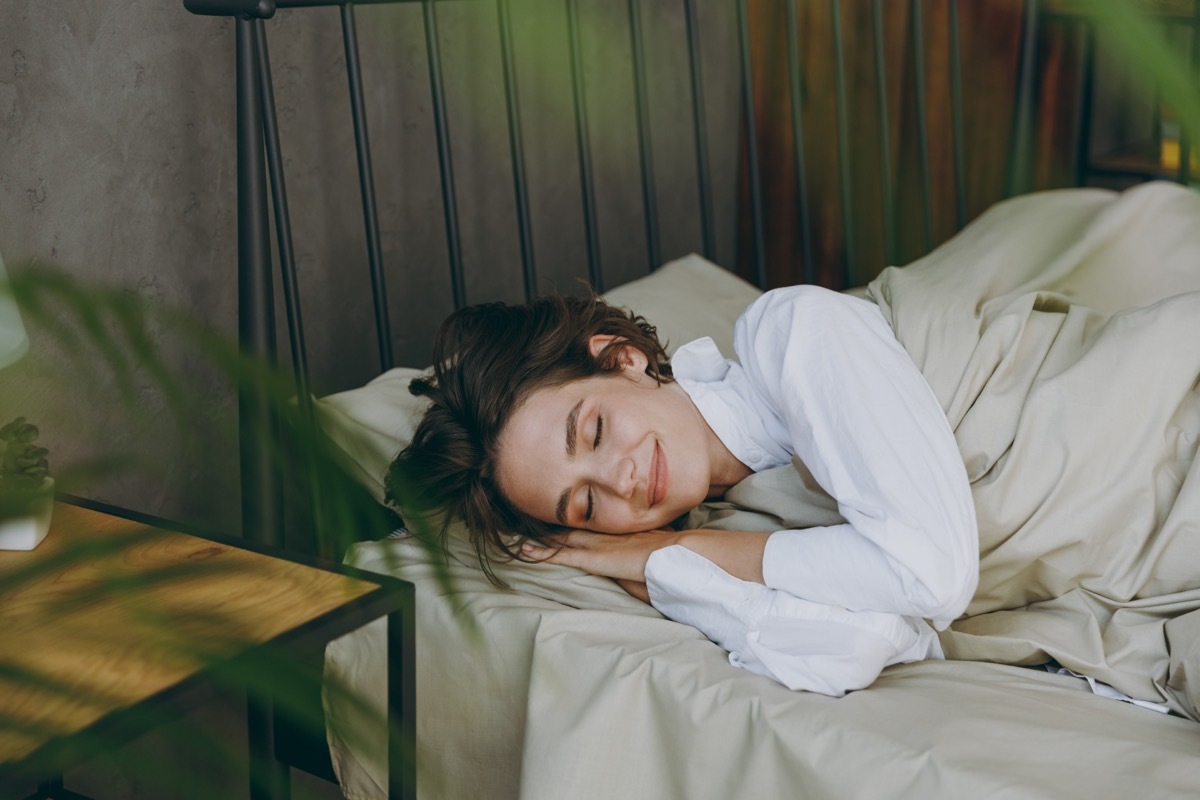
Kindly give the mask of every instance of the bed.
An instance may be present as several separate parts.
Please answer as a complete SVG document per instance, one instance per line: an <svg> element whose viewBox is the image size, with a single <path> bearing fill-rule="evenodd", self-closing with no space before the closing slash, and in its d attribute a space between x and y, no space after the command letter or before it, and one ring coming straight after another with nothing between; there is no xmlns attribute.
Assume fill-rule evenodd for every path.
<svg viewBox="0 0 1200 800"><path fill-rule="evenodd" d="M497 589L482 574L461 531L452 531L442 561L406 532L351 547L347 563L410 580L418 591L415 659L417 791L420 798L802 797L1191 797L1200 785L1200 495L1193 460L1200 433L1200 224L1200 195L1172 184L1153 181L1125 191L1070 189L1019 196L995 205L952 238L903 268L888 268L854 291L879 305L946 410L963 452L983 529L980 589L966 615L941 636L949 659L890 667L871 688L837 699L793 691L731 666L721 648L601 579L554 565L499 564L495 568L511 589ZM262 24L273 4L187 1L193 12L237 15L241 74L239 201L245 345L264 352L274 346L265 175L272 177L275 220L288 216L275 161ZM347 798L387 797L388 773L382 721L388 660L382 629L371 625L329 646L326 681L363 701L329 690L324 705L332 766ZM651 273L611 289L606 297L652 319L673 348L707 334L729 355L734 319L763 290L695 253L660 264L653 234L647 234ZM316 400L315 414L362 484L379 499L384 468L410 435L421 408L405 388L425 363L396 368L385 355L383 373L365 385ZM689 525L763 530L820 525L837 518L836 506L802 469L787 467L756 474L719 502L698 507ZM758 157L752 145L741 156L754 256L744 273L767 283ZM1026 79L1018 76L1011 168L1022 171ZM593 222L585 224L592 284L605 285L594 264ZM242 476L248 497L264 479L252 460ZM459 303L464 283L451 245L451 280ZM362 195L371 236L369 156ZM750 143L758 140L751 103L743 109ZM300 398L310 396L303 363L296 362ZM633 151L648 187L644 143ZM380 353L389 352L387 325L380 325ZM281 252L285 290L295 280ZM1036 4L1028 3L1022 24L1031 25ZM813 207L801 176L802 207ZM1034 69L1027 46L1020 69ZM1139 706L1104 694L1139 697ZM377 270L377 243L367 246ZM271 527L251 517L250 530Z"/></svg>
<svg viewBox="0 0 1200 800"><path fill-rule="evenodd" d="M398 574L418 586L419 790L431 797L1046 797L1194 796L1200 778L1195 673L1200 595L1195 566L1200 536L1192 467L1197 437L1200 313L1197 306L1200 196L1171 184L1148 184L1122 194L1092 189L1033 194L1002 203L922 261L882 274L864 293L881 304L948 410L969 467L982 527L1013 532L1004 541L983 541L980 588L966 615L941 636L950 659L890 667L872 687L837 700L787 689L730 666L723 651L692 629L665 619L606 580L551 565L499 565L513 591L498 590L484 579L460 530L450 538L451 588L442 585L423 547L405 536L355 546L348 559L358 567ZM646 314L677 344L702 331L728 351L736 311L758 291L695 255L608 294L610 299ZM415 370L397 370L363 388L323 399L328 425L368 475L379 474L421 410L403 389ZM837 519L836 505L796 468L757 473L725 498L693 511L690 525L765 530L826 524ZM353 705L331 703L327 709L333 759L348 797L380 797L383 756L380 722ZM382 632L367 628L329 646L328 676L363 691L383 679ZM1036 667L1048 661L1163 707L1138 707L1093 693L1086 680ZM1100 460L1087 487L1055 483L1062 457ZM1121 364L1131 342L1145 334L1160 358ZM1091 434L1108 418L1144 420L1120 433ZM1132 375L1150 364L1171 364L1174 386L1160 373ZM1095 567L1085 581L1070 582L1080 563ZM1131 276L1127 259L1137 255L1144 270ZM990 517L1028 515L1020 526ZM1113 386L1112 370L1133 370ZM1148 445L1151 429L1166 444ZM1158 388L1147 403L1146 381Z"/></svg>

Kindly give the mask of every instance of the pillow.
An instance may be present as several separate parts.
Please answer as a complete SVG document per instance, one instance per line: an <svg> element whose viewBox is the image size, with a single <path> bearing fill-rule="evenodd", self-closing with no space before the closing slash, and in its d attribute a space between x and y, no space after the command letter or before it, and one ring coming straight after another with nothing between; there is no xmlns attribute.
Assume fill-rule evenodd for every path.
<svg viewBox="0 0 1200 800"><path fill-rule="evenodd" d="M384 373L361 387L318 399L314 405L323 430L347 457L352 474L364 484L376 499L382 502L384 494L383 479L392 460L411 439L426 407L427 401L412 395L407 388L411 380L426 371L402 366Z"/></svg>
<svg viewBox="0 0 1200 800"><path fill-rule="evenodd" d="M743 310L761 294L759 290L728 271L694 254L668 263L647 276L615 288L604 295L608 302L634 310L655 325L670 354L680 345L703 336L711 336L723 353L731 354L734 325ZM347 456L356 475L378 500L383 500L383 478L390 463L411 438L424 411L425 401L408 393L408 382L426 370L402 367L389 370L362 387L321 398L315 405L324 430Z"/></svg>
<svg viewBox="0 0 1200 800"><path fill-rule="evenodd" d="M672 353L680 346L701 337L710 336L724 354L732 356L734 326L741 313L763 292L735 275L695 254L668 263L649 275L610 290L603 295L610 303L627 308L643 316L657 327L660 338L666 343L668 353Z"/></svg>
<svg viewBox="0 0 1200 800"><path fill-rule="evenodd" d="M501 591L489 583L479 567L461 524L450 528L444 558L435 563L419 540L409 536L359 543L348 552L347 564L401 577L416 585L417 692L418 783L422 796L457 797L477 793L476 774L489 774L495 796L517 795L520 786L521 744L537 633L553 615L578 609L659 617L656 611L625 593L613 581L554 564L493 563L493 569L514 591ZM386 638L379 623L372 623L328 645L325 677L350 689L362 702L349 702L335 693L325 696L329 743L335 769L347 796L373 798L385 796L387 753L383 734L383 696L376 688L387 682ZM731 353L734 321L761 292L724 270L693 254L663 266L654 273L606 293L607 300L640 313L657 326L670 351L690 340L709 334L726 353ZM323 398L316 403L323 426L353 464L364 484L380 499L383 493L382 479L391 460L411 438L426 403L408 394L408 382L423 371L400 367L389 371L362 387Z"/></svg>

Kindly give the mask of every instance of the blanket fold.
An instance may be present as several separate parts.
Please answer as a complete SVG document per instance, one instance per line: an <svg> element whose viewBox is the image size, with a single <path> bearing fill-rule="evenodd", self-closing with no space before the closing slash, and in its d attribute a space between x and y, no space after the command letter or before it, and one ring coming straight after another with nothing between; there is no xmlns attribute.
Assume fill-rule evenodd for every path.
<svg viewBox="0 0 1200 800"><path fill-rule="evenodd" d="M1167 625L1200 609L1200 494L1194 459L1200 433L1200 195L1171 184L1146 184L1119 195L1093 189L1055 192L1010 201L988 212L951 242L910 266L886 270L867 288L943 403L971 478L981 535L981 584L965 616L942 637L948 657L1030 665L1053 658L1074 671L1089 674L1135 697L1166 703L1179 713L1200 719L1186 664L1197 672L1195 624ZM965 250L975 255L969 263L958 256Z"/></svg>

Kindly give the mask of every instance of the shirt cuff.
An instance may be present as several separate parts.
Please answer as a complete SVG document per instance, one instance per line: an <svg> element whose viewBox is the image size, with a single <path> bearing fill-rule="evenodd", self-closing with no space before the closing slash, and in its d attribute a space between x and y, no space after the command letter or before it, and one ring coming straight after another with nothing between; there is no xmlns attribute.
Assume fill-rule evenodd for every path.
<svg viewBox="0 0 1200 800"><path fill-rule="evenodd" d="M652 605L666 617L696 628L727 651L737 653L746 649L746 634L769 601L771 590L760 584L740 580L730 575L709 560L681 545L674 545L654 551L648 560L645 571L646 583Z"/></svg>
<svg viewBox="0 0 1200 800"><path fill-rule="evenodd" d="M704 557L678 544L653 552L646 566L646 582L653 606L669 618L695 627L730 653L731 664L771 678L789 687L836 696L869 685L888 664L943 657L937 636L924 620L885 613L848 611L840 607L814 603L762 585L733 577Z"/></svg>

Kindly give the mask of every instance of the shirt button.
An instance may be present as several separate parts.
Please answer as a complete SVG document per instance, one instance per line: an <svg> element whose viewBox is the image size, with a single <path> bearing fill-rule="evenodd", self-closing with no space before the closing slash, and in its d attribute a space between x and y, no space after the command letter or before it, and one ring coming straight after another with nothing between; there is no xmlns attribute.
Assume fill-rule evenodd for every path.
<svg viewBox="0 0 1200 800"><path fill-rule="evenodd" d="M760 463L763 459L764 455L761 451L757 450L753 450L749 452L750 464L756 464Z"/></svg>

